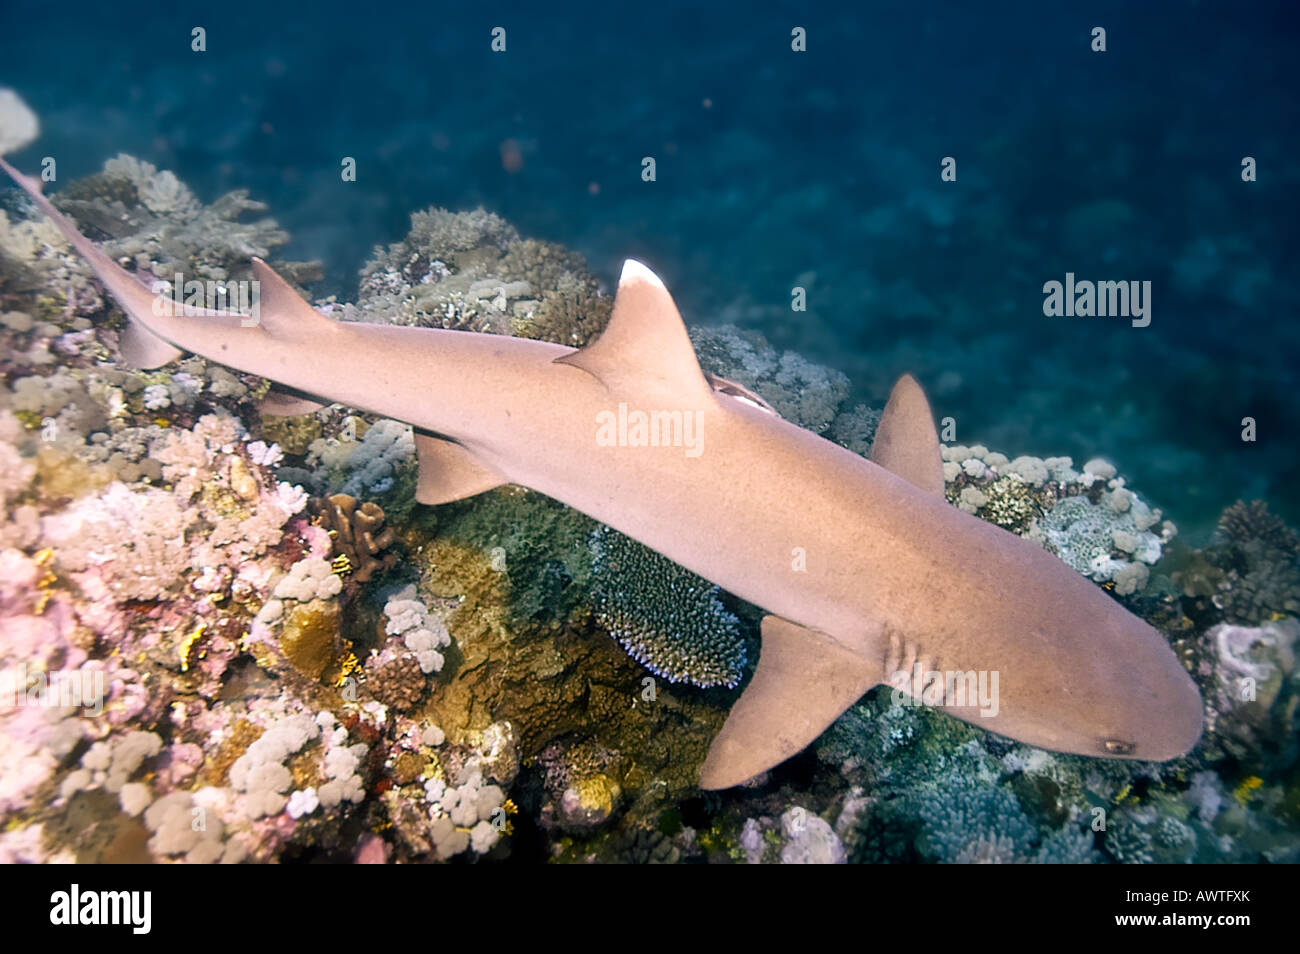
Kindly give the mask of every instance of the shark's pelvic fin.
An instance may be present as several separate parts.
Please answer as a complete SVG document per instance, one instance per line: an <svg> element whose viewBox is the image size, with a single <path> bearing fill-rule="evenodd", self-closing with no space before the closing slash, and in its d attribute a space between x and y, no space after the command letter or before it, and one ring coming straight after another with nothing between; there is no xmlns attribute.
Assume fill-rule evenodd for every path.
<svg viewBox="0 0 1300 954"><path fill-rule="evenodd" d="M259 404L259 413L269 416L296 416L311 413L325 406L326 402L321 401L287 388L277 385L270 388Z"/></svg>
<svg viewBox="0 0 1300 954"><path fill-rule="evenodd" d="M669 293L659 278L643 264L629 258L623 267L609 324L596 341L581 350L556 359L556 363L572 365L590 373L614 392L625 391L631 384L642 385L648 381L658 381L684 400L711 400L712 391L700 367L684 323Z"/></svg>
<svg viewBox="0 0 1300 954"><path fill-rule="evenodd" d="M161 338L146 329L142 324L130 317L128 312L128 323L119 338L118 349L124 361L134 368L148 370L161 367L179 358L182 352Z"/></svg>
<svg viewBox="0 0 1300 954"><path fill-rule="evenodd" d="M761 652L755 674L716 737L702 766L700 788L721 789L737 785L801 751L862 695L884 678L878 668L825 634L770 615L763 619Z"/></svg>
<svg viewBox="0 0 1300 954"><path fill-rule="evenodd" d="M870 458L876 464L903 478L924 491L943 496L944 486L942 459L930 405L922 389L911 375L904 374L894 385L876 430Z"/></svg>
<svg viewBox="0 0 1300 954"><path fill-rule="evenodd" d="M510 482L460 444L437 437L416 432L415 439L419 469L415 498L420 504L437 505L467 498Z"/></svg>

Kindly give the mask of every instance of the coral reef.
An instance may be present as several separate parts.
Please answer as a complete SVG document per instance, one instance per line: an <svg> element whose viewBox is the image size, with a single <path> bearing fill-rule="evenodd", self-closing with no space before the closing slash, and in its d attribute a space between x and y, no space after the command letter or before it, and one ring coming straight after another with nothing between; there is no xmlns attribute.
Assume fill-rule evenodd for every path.
<svg viewBox="0 0 1300 954"><path fill-rule="evenodd" d="M758 394L786 419L817 433L826 432L850 392L850 382L841 372L816 365L791 352L780 353L760 335L731 326L691 328L691 335L701 366L706 372L722 377Z"/></svg>
<svg viewBox="0 0 1300 954"><path fill-rule="evenodd" d="M513 335L580 347L594 339L608 322L613 301L600 292L582 257L555 244L520 237L515 229L498 216L483 210L455 213L440 208L413 213L410 233L401 241L379 250L363 270L358 303L341 307L342 318Z"/></svg>
<svg viewBox="0 0 1300 954"><path fill-rule="evenodd" d="M1210 602L1227 619L1246 624L1258 624L1284 615L1293 616L1300 614L1300 543L1295 532L1269 511L1264 501L1255 501L1248 505L1240 501L1225 511L1220 520L1218 538L1209 545L1189 555L1183 568L1173 574L1173 578L1188 598Z"/></svg>
<svg viewBox="0 0 1300 954"><path fill-rule="evenodd" d="M16 701L0 707L0 860L36 862L488 861L817 863L862 862L1052 863L1300 860L1300 801L1296 800L1300 572L1296 534L1259 502L1229 508L1215 540L1197 551L1180 547L1174 527L1102 459L1009 457L979 445L944 447L945 491L954 505L1046 547L1165 632L1206 697L1206 738L1189 756L1162 765L1060 756L999 738L930 708L894 706L886 689L871 690L803 754L735 791L700 794L696 772L753 659L756 611L626 538L535 492L508 486L436 509L413 504L414 448L410 427L332 407L295 418L261 418L254 405L266 383L190 357L149 373L114 367L120 320L95 281L48 225L19 200L0 223L0 690ZM581 345L602 329L611 304L576 254L520 236L496 215L434 211L413 215L411 233L367 265L358 303L323 305L344 318L479 329ZM172 174L122 156L97 175L60 190L58 200L104 248L140 273L241 277L249 255L272 253L287 237L270 222L239 223L258 207L239 193L205 205ZM755 391L789 419L867 455L880 412L850 401L847 380L734 327L693 330L704 368Z"/></svg>
<svg viewBox="0 0 1300 954"><path fill-rule="evenodd" d="M1165 546L1176 534L1176 527L1127 488L1112 464L1099 458L1088 461L1079 472L1068 457L1041 459L1023 456L1012 460L981 445L970 447L955 445L942 448L947 498L960 508L1047 547L1078 572L1106 585L1119 596L1131 596L1144 590L1150 577L1150 567L1160 560Z"/></svg>

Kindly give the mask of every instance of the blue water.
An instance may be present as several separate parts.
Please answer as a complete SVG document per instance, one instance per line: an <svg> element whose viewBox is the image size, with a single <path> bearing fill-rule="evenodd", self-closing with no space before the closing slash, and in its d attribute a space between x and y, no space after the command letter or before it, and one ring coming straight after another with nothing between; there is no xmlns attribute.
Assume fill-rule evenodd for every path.
<svg viewBox="0 0 1300 954"><path fill-rule="evenodd" d="M246 186L295 237L285 257L323 259L327 276L317 294L354 295L357 271L374 245L400 239L413 209L483 205L511 219L523 233L575 246L609 282L625 256L641 257L664 276L690 323L737 322L850 375L859 400L880 404L897 373L915 371L962 443L983 443L1009 454L1109 456L1137 489L1195 538L1237 497L1264 497L1294 521L1300 519L1296 307L1297 8L1294 3L883 3L722 5L707 11L685 2L489 5L225 4L202 13L9 1L0 13L0 81L17 88L43 119L43 138L15 158L26 169L53 155L64 183L124 151L173 170L205 199ZM1069 272L1082 279L1151 281L1152 324L1140 329L1119 318L1045 318L1042 285ZM1107 53L1089 50L1092 27L1107 28ZM790 311L793 286L807 288L808 311ZM207 52L190 50L191 27L206 27ZM957 159L957 182L939 180L943 156ZM340 181L342 157L357 159L358 181ZM807 28L807 52L790 50L792 27ZM1242 157L1257 159L1258 182L1241 181ZM506 27L506 52L490 50L492 27ZM1241 441L1242 418L1256 419L1258 440ZM644 156L656 158L657 181L641 181Z"/></svg>

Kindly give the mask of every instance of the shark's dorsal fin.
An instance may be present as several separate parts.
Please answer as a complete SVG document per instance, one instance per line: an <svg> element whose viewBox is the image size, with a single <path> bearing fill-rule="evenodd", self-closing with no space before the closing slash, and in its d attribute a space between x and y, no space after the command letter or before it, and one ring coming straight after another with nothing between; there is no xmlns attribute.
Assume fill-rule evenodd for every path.
<svg viewBox="0 0 1300 954"><path fill-rule="evenodd" d="M903 478L924 491L944 496L944 481L942 459L930 405L919 385L911 375L904 374L894 385L875 433L870 458L876 464Z"/></svg>
<svg viewBox="0 0 1300 954"><path fill-rule="evenodd" d="M737 785L799 752L820 735L843 712L883 678L880 670L824 633L769 615L762 620L762 645L756 672L714 740L701 770L700 788L721 789Z"/></svg>
<svg viewBox="0 0 1300 954"><path fill-rule="evenodd" d="M671 388L676 395L685 398L711 398L712 391L700 367L684 323L669 293L659 278L640 262L629 259L624 263L610 321L598 339L586 348L556 359L556 363L572 365L588 372L614 391L624 391L630 385L652 382Z"/></svg>
<svg viewBox="0 0 1300 954"><path fill-rule="evenodd" d="M337 326L335 320L321 314L296 292L293 287L260 258L254 257L252 261L252 270L254 277L259 283L259 323L270 335L302 334L305 330L316 329L325 330Z"/></svg>
<svg viewBox="0 0 1300 954"><path fill-rule="evenodd" d="M455 442L417 432L415 438L419 469L415 498L420 503L428 505L443 504L473 496L510 482L463 446Z"/></svg>

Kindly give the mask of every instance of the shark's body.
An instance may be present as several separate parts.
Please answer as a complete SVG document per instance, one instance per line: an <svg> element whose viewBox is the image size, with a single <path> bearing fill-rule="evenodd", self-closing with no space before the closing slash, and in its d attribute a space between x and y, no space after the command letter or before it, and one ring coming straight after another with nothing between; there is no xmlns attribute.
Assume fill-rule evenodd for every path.
<svg viewBox="0 0 1300 954"><path fill-rule="evenodd" d="M238 316L157 316L153 295L85 238L40 195L39 186L0 161L88 260L133 321L123 354L139 366L158 366L184 350L272 380L287 389L409 423L418 429L421 502L446 503L509 482L532 488L610 525L771 614L765 620L758 670L712 746L700 780L706 789L733 786L797 753L869 688L911 669L997 672L997 713L984 718L976 702L947 711L983 727L1044 748L1095 756L1164 760L1186 753L1200 736L1202 707L1199 693L1161 635L1045 550L948 505L930 408L916 383L905 377L893 391L869 461L785 421L741 389L702 374L670 294L649 270L632 261L625 267L609 328L584 351L543 342L484 334L333 321L315 311L260 261L262 324L246 328ZM698 428L699 454L684 446L631 446L601 438L601 426L623 406L627 412L678 412Z"/></svg>

